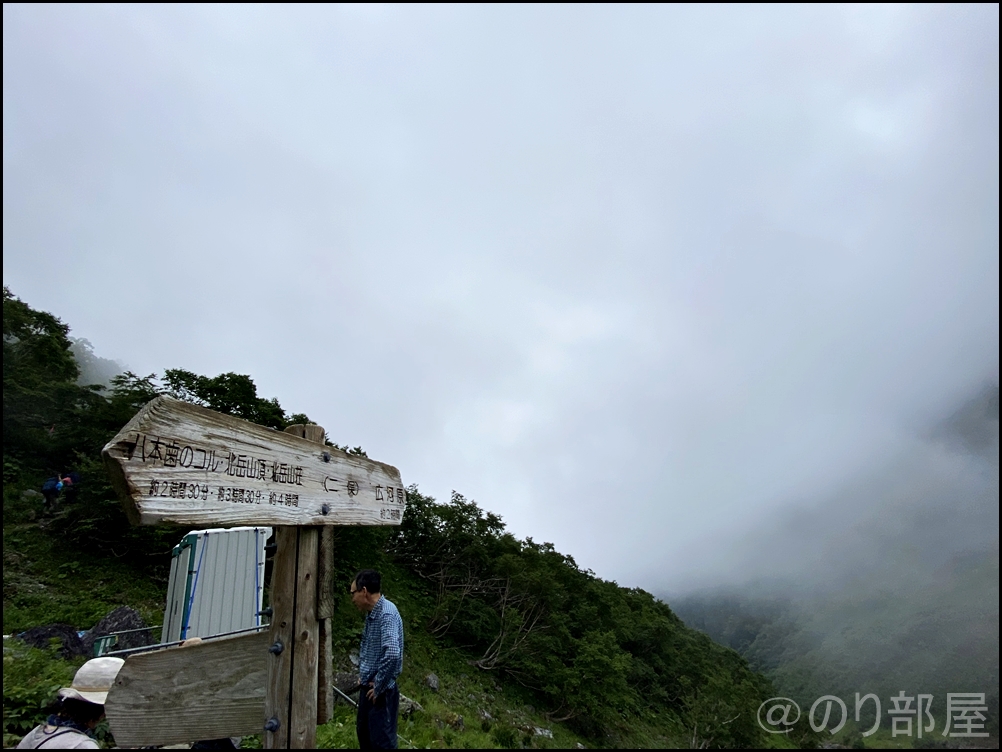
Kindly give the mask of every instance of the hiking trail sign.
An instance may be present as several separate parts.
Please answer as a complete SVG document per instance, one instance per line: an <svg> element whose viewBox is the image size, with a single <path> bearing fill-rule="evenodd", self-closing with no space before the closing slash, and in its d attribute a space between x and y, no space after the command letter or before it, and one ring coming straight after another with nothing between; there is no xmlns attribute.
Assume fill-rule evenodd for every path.
<svg viewBox="0 0 1002 752"><path fill-rule="evenodd" d="M264 748L315 748L316 726L331 719L333 702L332 647L329 619L334 613L333 552L334 525L399 525L407 499L397 468L325 446L323 428L315 425L293 425L280 432L161 395L146 405L101 451L113 483L134 525L177 524L207 526L265 525L275 527L275 550L270 590L271 621L267 634L249 635L127 658L105 705L112 731L124 746L149 746L264 732Z"/></svg>
<svg viewBox="0 0 1002 752"><path fill-rule="evenodd" d="M391 525L400 523L406 495L397 468L308 440L161 395L149 403L104 447L103 454L114 484L133 523L144 525L163 523L224 526L243 525Z"/></svg>

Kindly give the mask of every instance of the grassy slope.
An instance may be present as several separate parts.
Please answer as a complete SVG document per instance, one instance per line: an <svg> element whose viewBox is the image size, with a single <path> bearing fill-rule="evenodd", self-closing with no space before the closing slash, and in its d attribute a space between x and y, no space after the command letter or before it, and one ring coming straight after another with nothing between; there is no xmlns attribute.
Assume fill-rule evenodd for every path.
<svg viewBox="0 0 1002 752"><path fill-rule="evenodd" d="M32 520L34 503L24 504L20 498L20 489L8 484L4 488L3 569L3 633L8 634L23 631L33 626L59 622L86 630L119 604L134 607L151 625L162 622L166 583L153 582L148 577L138 576L133 568L100 551L89 552L62 545L58 539L45 533L46 519Z"/></svg>
<svg viewBox="0 0 1002 752"><path fill-rule="evenodd" d="M503 686L494 677L469 666L464 652L432 638L424 629L434 605L422 582L401 567L383 564L384 594L397 605L404 620L406 638L404 668L399 680L402 693L420 704L424 710L400 721L399 734L417 747L493 748L509 740L520 746L533 727L550 729L553 740L532 733L531 746L572 747L583 740L559 724L549 724L542 715L534 711L517 687ZM333 621L334 650L337 670L350 670L349 653L358 647L362 618L345 596ZM318 744L339 747L356 746L353 709L344 704L330 723L318 730ZM440 689L434 693L424 681L432 671L440 680ZM485 720L484 711L491 717Z"/></svg>
<svg viewBox="0 0 1002 752"><path fill-rule="evenodd" d="M531 705L531 698L517 686L503 686L494 676L470 667L462 650L444 645L427 634L422 627L433 604L421 590L422 584L405 571L391 566L385 568L386 594L399 606L407 627L405 662L400 684L403 694L419 702L424 710L400 721L401 746L469 748L527 747L540 748L573 748L579 743L594 747L594 741L581 738L563 725L551 723ZM118 562L56 545L36 523L23 522L4 526L4 633L61 620L84 629L118 605L131 605L152 622L161 620L165 588L142 578ZM336 652L341 670L349 667L348 653L357 646L362 619L345 598L336 617ZM356 745L353 708L341 703L332 721L318 729L318 744L323 747L350 748ZM658 725L656 718L623 736L606 740L615 746L676 747L683 739ZM34 672L40 667L57 678L40 690L51 695L83 660L63 661L52 655L43 658L42 651L30 651ZM23 678L20 673L9 677L5 669L5 726L8 695L19 690L7 683ZM440 678L440 690L434 693L423 680L432 671ZM245 746L259 746L260 739L246 739ZM534 732L535 727L551 732L552 738ZM16 737L5 737L5 745L16 741ZM45 701L37 702L39 717Z"/></svg>
<svg viewBox="0 0 1002 752"><path fill-rule="evenodd" d="M598 741L579 736L564 724L549 722L543 712L533 707L531 695L517 685L471 667L463 650L429 635L424 627L435 604L424 583L404 568L384 564L385 594L398 605L405 620L407 639L404 668L400 681L402 692L420 703L424 710L400 721L401 746L469 748L498 747L573 748L579 743L594 747ZM4 634L16 633L36 625L63 622L85 630L115 607L129 604L155 625L161 621L167 585L101 551L86 551L63 545L48 532L47 520L33 511L39 502L25 502L18 487L11 483L4 488ZM41 718L57 687L69 677L82 660L66 662L40 651L6 650L4 678L5 728L12 719ZM653 714L650 718L625 720L618 732L598 742L603 746L652 747L687 746L685 729L672 727L673 721ZM345 597L334 621L335 654L341 669L349 669L348 652L357 647L362 618ZM356 746L353 708L340 705L332 721L318 729L318 745L342 748ZM432 671L440 678L440 692L431 691L424 680ZM8 670L14 660L32 663L22 671ZM24 674L47 675L47 682L36 682ZM244 745L257 747L259 739L249 738ZM16 741L16 736L5 735L5 744ZM536 728L550 732L552 737L534 732Z"/></svg>

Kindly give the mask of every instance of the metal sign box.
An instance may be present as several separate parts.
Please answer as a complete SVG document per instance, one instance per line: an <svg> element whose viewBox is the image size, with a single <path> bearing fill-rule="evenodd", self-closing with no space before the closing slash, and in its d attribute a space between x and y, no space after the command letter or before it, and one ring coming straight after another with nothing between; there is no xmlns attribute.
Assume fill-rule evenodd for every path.
<svg viewBox="0 0 1002 752"><path fill-rule="evenodd" d="M161 643L167 643L194 637L207 637L262 626L261 615L265 578L265 545L272 532L271 527L235 527L198 530L188 533L173 550Z"/></svg>

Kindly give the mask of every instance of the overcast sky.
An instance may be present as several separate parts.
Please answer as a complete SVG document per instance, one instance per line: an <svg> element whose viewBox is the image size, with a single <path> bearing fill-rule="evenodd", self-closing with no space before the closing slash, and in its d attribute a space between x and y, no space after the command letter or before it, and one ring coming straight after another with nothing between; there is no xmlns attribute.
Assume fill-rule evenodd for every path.
<svg viewBox="0 0 1002 752"><path fill-rule="evenodd" d="M144 374L178 366L211 376L229 370L253 375L261 394L324 425L331 437L399 467L404 480L445 501L453 488L503 516L515 534L549 541L601 576L652 589L684 587L739 537L878 464L998 374L999 6L891 7L89 7L3 5L3 278L17 296L69 323L97 352Z"/></svg>

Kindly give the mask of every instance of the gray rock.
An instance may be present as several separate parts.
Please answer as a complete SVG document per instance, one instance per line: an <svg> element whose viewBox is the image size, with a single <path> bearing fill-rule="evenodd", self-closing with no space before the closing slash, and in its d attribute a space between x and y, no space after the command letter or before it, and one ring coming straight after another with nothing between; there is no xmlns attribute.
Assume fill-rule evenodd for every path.
<svg viewBox="0 0 1002 752"><path fill-rule="evenodd" d="M550 739L554 738L551 730L539 727L533 727L533 731L534 735Z"/></svg>
<svg viewBox="0 0 1002 752"><path fill-rule="evenodd" d="M87 649L74 627L69 625L56 623L42 626L34 627L19 635L21 640L32 647L43 649L49 648L53 639L58 639L61 645L58 650L59 655L66 660L76 656L88 655Z"/></svg>
<svg viewBox="0 0 1002 752"><path fill-rule="evenodd" d="M440 683L439 679L435 673L430 673L425 677L425 682L426 686L434 692L439 692L440 688Z"/></svg>
<svg viewBox="0 0 1002 752"><path fill-rule="evenodd" d="M333 673L333 680L334 684L340 691L350 695L354 692L353 699L357 699L357 694L360 681L358 672L342 672L338 671Z"/></svg>
<svg viewBox="0 0 1002 752"><path fill-rule="evenodd" d="M85 633L82 639L87 655L92 655L94 644L99 637L128 630L144 629L146 631L136 631L118 636L118 640L111 650L121 650L147 646L155 644L152 631L137 611L127 606L119 606L104 617L92 628Z"/></svg>
<svg viewBox="0 0 1002 752"><path fill-rule="evenodd" d="M423 707L416 701L401 694L399 702L399 714L405 717L407 717L417 712L423 712Z"/></svg>
<svg viewBox="0 0 1002 752"><path fill-rule="evenodd" d="M43 498L43 494L38 491L29 489L22 492L21 496L23 500L35 500Z"/></svg>

